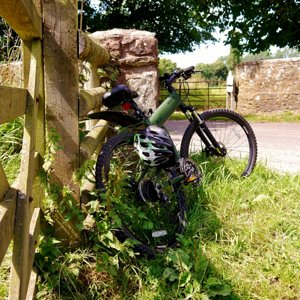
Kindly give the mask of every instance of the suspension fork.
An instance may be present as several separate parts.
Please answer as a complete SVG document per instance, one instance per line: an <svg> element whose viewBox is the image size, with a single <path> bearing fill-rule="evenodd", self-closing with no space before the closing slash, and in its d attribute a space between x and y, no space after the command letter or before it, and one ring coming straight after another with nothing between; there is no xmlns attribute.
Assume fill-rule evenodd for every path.
<svg viewBox="0 0 300 300"><path fill-rule="evenodd" d="M189 119L190 122L195 121L198 125L196 131L196 132L205 145L210 154L215 154L219 156L225 156L226 154L226 150L222 147L221 147L219 143L212 134L207 125L206 124L205 120L201 117L201 115L197 113L193 107L188 107L190 108L185 108L185 109L190 111L191 115Z"/></svg>

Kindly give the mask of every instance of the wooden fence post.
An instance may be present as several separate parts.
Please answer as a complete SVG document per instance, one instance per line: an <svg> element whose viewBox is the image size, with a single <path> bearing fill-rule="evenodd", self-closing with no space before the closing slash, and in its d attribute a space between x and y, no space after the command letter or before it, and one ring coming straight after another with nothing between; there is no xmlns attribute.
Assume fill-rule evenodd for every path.
<svg viewBox="0 0 300 300"><path fill-rule="evenodd" d="M66 186L71 190L75 199L79 202L79 185L73 182L73 173L79 166L79 140L78 97L79 92L78 75L77 33L77 0L71 0L67 1L61 0L49 0L44 2L43 8L44 24L44 53L45 71L44 75L45 81L46 122L48 132L54 129L61 138L60 145L62 149L56 152L55 160L51 167L53 171L51 175L51 182L60 185L61 187ZM79 234L74 237L74 231L67 234L65 229L62 228L57 231L58 236L68 241L75 241L79 239Z"/></svg>
<svg viewBox="0 0 300 300"><path fill-rule="evenodd" d="M26 114L25 121L23 141L20 175L16 186L20 191L17 198L14 236L13 261L11 273L10 294L10 299L25 299L27 291L29 278L28 275L28 268L30 267L28 263L29 251L29 233L30 215L29 202L32 198L32 188L35 175L34 171L36 136L37 113L38 107L37 99L39 92L39 83L40 75L39 71L40 67L41 44L41 40L33 40L28 83L28 93Z"/></svg>

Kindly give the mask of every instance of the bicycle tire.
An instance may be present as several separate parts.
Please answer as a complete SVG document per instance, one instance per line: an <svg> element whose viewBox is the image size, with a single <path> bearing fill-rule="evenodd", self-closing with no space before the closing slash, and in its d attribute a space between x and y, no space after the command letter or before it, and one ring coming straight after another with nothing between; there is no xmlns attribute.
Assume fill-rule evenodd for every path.
<svg viewBox="0 0 300 300"><path fill-rule="evenodd" d="M182 157L189 157L203 161L224 165L226 169L230 174L245 177L249 176L252 172L255 166L257 158L257 144L254 132L247 120L237 113L226 109L213 109L200 113L210 131L218 142L226 149L226 154L224 157L209 155L203 142L197 133L198 123L195 121L190 124L186 129L182 140L180 152Z"/></svg>
<svg viewBox="0 0 300 300"><path fill-rule="evenodd" d="M96 164L96 188L105 193L121 221L122 225L117 228L114 233L120 240L124 240L128 238L135 240L135 250L145 253L151 256L158 252L161 252L168 247L176 247L176 235L181 233L185 226L185 214L186 210L185 195L180 182L172 182L168 179L178 176L175 170L167 170L150 167L146 167L139 158L137 151L135 151L133 143L134 133L121 133L109 139L107 143L103 146L102 150L98 157ZM163 183L162 194L154 192L153 185L156 188ZM146 192L147 200L143 199L145 192L140 192L147 183L149 186Z"/></svg>

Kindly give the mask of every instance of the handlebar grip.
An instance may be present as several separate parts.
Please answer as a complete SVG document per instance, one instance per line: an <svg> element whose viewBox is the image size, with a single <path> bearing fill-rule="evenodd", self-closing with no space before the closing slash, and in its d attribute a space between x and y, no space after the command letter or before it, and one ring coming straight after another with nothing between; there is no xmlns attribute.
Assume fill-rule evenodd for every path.
<svg viewBox="0 0 300 300"><path fill-rule="evenodd" d="M194 72L195 67L193 66L191 66L182 70L184 71L182 72L186 73L190 73Z"/></svg>
<svg viewBox="0 0 300 300"><path fill-rule="evenodd" d="M178 78L182 76L182 77L186 79L190 77L193 72L194 74L194 66L190 66L190 67L184 69L180 69L175 71L170 75L169 74L165 74L164 78L166 85L170 85L169 86Z"/></svg>
<svg viewBox="0 0 300 300"><path fill-rule="evenodd" d="M167 85L171 85L175 80L181 76L181 73L177 72L174 72L169 78L165 80L165 82Z"/></svg>

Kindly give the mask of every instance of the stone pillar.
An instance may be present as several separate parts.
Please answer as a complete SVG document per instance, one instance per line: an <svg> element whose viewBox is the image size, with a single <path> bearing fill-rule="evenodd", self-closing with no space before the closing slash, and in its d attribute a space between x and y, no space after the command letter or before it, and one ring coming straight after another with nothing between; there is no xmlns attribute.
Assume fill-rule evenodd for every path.
<svg viewBox="0 0 300 300"><path fill-rule="evenodd" d="M137 99L138 104L144 111L148 111L149 107L154 109L157 107L159 95L158 64L158 53L157 40L155 37L154 33L144 31L127 29L114 29L106 31L96 32L90 35L92 39L99 43L109 51L111 58L111 62L120 69L121 73L117 79L117 83L126 84L132 89L138 92L139 96Z"/></svg>

